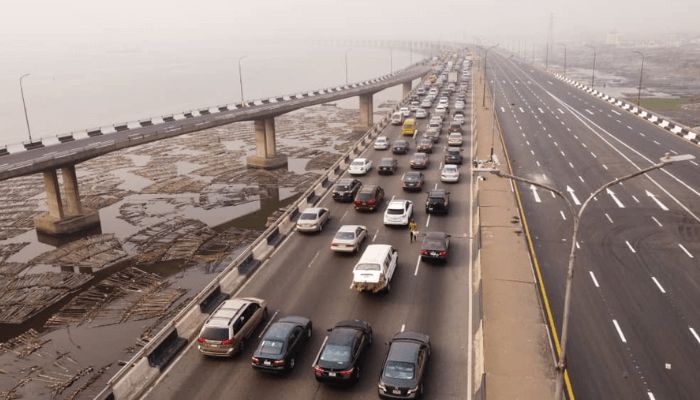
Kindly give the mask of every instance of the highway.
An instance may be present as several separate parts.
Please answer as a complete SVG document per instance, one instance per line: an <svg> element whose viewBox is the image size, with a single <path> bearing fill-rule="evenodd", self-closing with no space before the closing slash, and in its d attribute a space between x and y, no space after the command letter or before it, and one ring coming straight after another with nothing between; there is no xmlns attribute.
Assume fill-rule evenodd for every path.
<svg viewBox="0 0 700 400"><path fill-rule="evenodd" d="M697 399L700 392L700 230L700 168L695 160L674 164L615 186L592 201L582 217L573 290L568 358L568 366L576 399ZM488 59L487 82L495 85L496 99L495 107L515 174L551 185L566 193L577 209L590 194L605 183L655 163L665 154L693 154L700 160L700 148L626 111L571 86L540 69L497 53ZM518 184L557 328L560 333L566 265L573 221L563 201L545 191Z"/></svg>
<svg viewBox="0 0 700 400"><path fill-rule="evenodd" d="M469 217L471 133L469 129L471 102L468 94L466 108L464 158L460 182L456 184L439 183L439 172L446 142L446 123L427 170L425 190L410 194L401 189L400 178L409 168L410 155L394 155L399 161L399 169L395 176L379 176L375 167L382 157L392 156L390 151L376 151L370 146L363 155L373 160L375 168L366 176L360 177L361 182L379 184L385 189L387 201L392 198L413 200L418 231L439 230L452 234L449 261L445 266L419 262L420 243L409 243L408 229L385 227L382 223L384 206L376 213L356 213L351 203L337 203L325 195L318 204L331 209L331 220L320 234L291 234L236 295L261 297L267 300L271 319L289 315L302 315L312 319L314 327L313 337L298 360L295 368L288 376L271 376L252 369L249 361L263 328L259 330L241 354L231 359L213 359L203 357L192 342L169 367L167 371L144 397L148 399L201 398L267 399L272 398L316 399L377 399L377 381L387 348L384 342L401 329L420 331L430 335L433 347L425 385L426 399L466 399L469 368L468 355L470 304L469 276L471 255L468 237ZM361 366L361 377L358 384L350 387L338 387L317 383L311 367L326 334L325 330L341 320L355 318L368 321L374 329L374 341ZM349 290L353 267L360 255L340 255L329 251L330 242L338 228L345 223L367 225L370 236L367 243L390 243L399 251L399 264L388 294L373 295ZM449 216L428 216L423 212L427 188L448 187L452 195ZM400 127L389 125L383 132L391 141L400 137ZM424 132L426 120L418 120L419 132ZM411 139L411 154L415 149L415 141Z"/></svg>

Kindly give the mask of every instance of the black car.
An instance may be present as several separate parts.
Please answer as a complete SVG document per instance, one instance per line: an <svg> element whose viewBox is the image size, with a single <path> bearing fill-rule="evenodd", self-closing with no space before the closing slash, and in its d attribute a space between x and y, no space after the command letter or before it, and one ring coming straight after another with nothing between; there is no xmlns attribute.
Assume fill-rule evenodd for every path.
<svg viewBox="0 0 700 400"><path fill-rule="evenodd" d="M311 337L312 333L312 323L308 318L297 316L288 316L281 319L269 326L251 359L251 364L253 368L265 371L274 372L288 371L294 368L297 356L304 345Z"/></svg>
<svg viewBox="0 0 700 400"><path fill-rule="evenodd" d="M392 146L392 152L395 154L406 154L409 150L409 145L408 141L404 140L395 140Z"/></svg>
<svg viewBox="0 0 700 400"><path fill-rule="evenodd" d="M424 333L406 331L397 333L389 343L389 350L385 359L378 384L378 393L380 398L387 399L417 399L423 394L423 383L431 351L430 337Z"/></svg>
<svg viewBox="0 0 700 400"><path fill-rule="evenodd" d="M372 342L372 329L369 323L361 320L348 320L338 322L333 328L329 329L329 333L313 365L315 377L318 381L338 382L357 381L360 376L360 362L365 351Z"/></svg>
<svg viewBox="0 0 700 400"><path fill-rule="evenodd" d="M384 190L378 185L366 185L358 192L354 200L354 206L356 210L361 211L375 211L383 200L384 198Z"/></svg>
<svg viewBox="0 0 700 400"><path fill-rule="evenodd" d="M444 159L444 164L457 164L461 165L463 162L463 158L461 152L461 148L457 147L448 147L445 154Z"/></svg>
<svg viewBox="0 0 700 400"><path fill-rule="evenodd" d="M420 254L422 260L429 261L437 261L446 262L448 257L449 251L450 235L443 232L427 232L423 240Z"/></svg>
<svg viewBox="0 0 700 400"><path fill-rule="evenodd" d="M449 129L449 133L456 132L463 134L463 132L462 128L460 124L456 122L452 122L450 125Z"/></svg>
<svg viewBox="0 0 700 400"><path fill-rule="evenodd" d="M337 201L348 202L352 202L358 192L362 186L361 182L357 179L353 178L346 178L338 180L333 190L332 195L333 199Z"/></svg>
<svg viewBox="0 0 700 400"><path fill-rule="evenodd" d="M427 214L447 214L449 209L449 198L450 192L448 192L443 189L436 189L429 191L427 199L425 205L425 210Z"/></svg>
<svg viewBox="0 0 700 400"><path fill-rule="evenodd" d="M396 171L398 167L398 163L396 159L389 157L387 158L382 158L379 163L378 170L379 175L393 175Z"/></svg>
<svg viewBox="0 0 700 400"><path fill-rule="evenodd" d="M424 176L422 172L416 171L410 171L405 174L402 179L402 187L404 191L421 191L424 183Z"/></svg>
<svg viewBox="0 0 700 400"><path fill-rule="evenodd" d="M433 143L432 139L428 138L424 138L419 140L418 141L416 149L419 152L428 153L432 153L433 151Z"/></svg>

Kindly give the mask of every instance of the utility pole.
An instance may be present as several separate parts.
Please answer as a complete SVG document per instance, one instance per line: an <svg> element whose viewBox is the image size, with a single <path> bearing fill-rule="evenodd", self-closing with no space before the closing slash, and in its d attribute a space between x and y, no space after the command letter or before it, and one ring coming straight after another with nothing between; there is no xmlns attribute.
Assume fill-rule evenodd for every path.
<svg viewBox="0 0 700 400"><path fill-rule="evenodd" d="M564 76L566 76L567 64L567 48L565 44L560 44L560 46L563 46L564 50L564 73L563 71Z"/></svg>
<svg viewBox="0 0 700 400"><path fill-rule="evenodd" d="M592 69L591 88L595 87L594 86L595 75L596 59L597 54L596 52L596 48L590 45L585 46L588 47L592 49L593 51L593 64Z"/></svg>
<svg viewBox="0 0 700 400"><path fill-rule="evenodd" d="M29 122L28 117L26 103L24 94L23 90L22 79L30 75L29 73L24 73L26 74L21 75L19 79L19 83L21 92L21 96L23 104L24 113L28 134L30 144L31 143L32 143L31 131Z"/></svg>
<svg viewBox="0 0 700 400"><path fill-rule="evenodd" d="M548 71L548 65L550 48L553 38L553 13L550 13L550 17L549 24L547 41L546 45L545 64L545 70Z"/></svg>
<svg viewBox="0 0 700 400"><path fill-rule="evenodd" d="M240 56L238 60L239 80L240 91L241 103L243 105L245 104L244 99L243 89L242 70L241 65L241 61L247 57L248 56Z"/></svg>
<svg viewBox="0 0 700 400"><path fill-rule="evenodd" d="M637 103L638 107L640 106L643 77L644 68L645 54L640 51L634 51L634 53L639 54L642 58L641 65L639 82Z"/></svg>
<svg viewBox="0 0 700 400"><path fill-rule="evenodd" d="M353 49L346 49L345 54L345 77L346 85L347 85L349 80L348 77L348 52Z"/></svg>
<svg viewBox="0 0 700 400"><path fill-rule="evenodd" d="M488 51L498 46L499 45L498 43L484 50L483 75L483 82L482 103L482 107L485 107L485 99L486 79L486 73L487 59Z"/></svg>

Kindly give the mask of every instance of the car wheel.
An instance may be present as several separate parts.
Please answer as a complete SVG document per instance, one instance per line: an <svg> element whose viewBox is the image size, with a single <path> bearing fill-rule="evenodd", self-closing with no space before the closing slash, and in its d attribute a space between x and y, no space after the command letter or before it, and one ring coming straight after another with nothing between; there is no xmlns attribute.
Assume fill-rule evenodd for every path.
<svg viewBox="0 0 700 400"><path fill-rule="evenodd" d="M312 336L312 330L310 325L307 330L307 339L310 339Z"/></svg>
<svg viewBox="0 0 700 400"><path fill-rule="evenodd" d="M295 364L295 359L293 356L289 361L289 370L292 370L294 368Z"/></svg>

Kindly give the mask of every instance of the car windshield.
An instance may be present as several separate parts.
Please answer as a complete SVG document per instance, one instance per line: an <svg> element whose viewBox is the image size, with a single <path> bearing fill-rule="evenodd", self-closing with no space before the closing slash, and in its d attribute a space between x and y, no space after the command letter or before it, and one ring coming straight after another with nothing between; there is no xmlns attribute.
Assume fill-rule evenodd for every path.
<svg viewBox="0 0 700 400"><path fill-rule="evenodd" d="M363 166L365 163L362 161L354 161L350 164L353 166Z"/></svg>
<svg viewBox="0 0 700 400"><path fill-rule="evenodd" d="M407 144L407 142L401 141L395 143L395 147L405 147Z"/></svg>
<svg viewBox="0 0 700 400"><path fill-rule="evenodd" d="M430 249L442 249L446 246L445 245L442 240L436 240L426 239L423 243L423 248Z"/></svg>
<svg viewBox="0 0 700 400"><path fill-rule="evenodd" d="M335 239L344 240L353 240L354 238L355 237L353 232L338 232L335 237Z"/></svg>
<svg viewBox="0 0 700 400"><path fill-rule="evenodd" d="M430 203L444 203L444 199L440 197L430 197L429 200Z"/></svg>
<svg viewBox="0 0 700 400"><path fill-rule="evenodd" d="M283 343L282 341L274 340L262 340L260 347L260 353L267 355L278 355L282 353Z"/></svg>
<svg viewBox="0 0 700 400"><path fill-rule="evenodd" d="M207 340L219 341L224 340L229 338L228 332L228 328L220 327L205 327L202 332L201 336Z"/></svg>
<svg viewBox="0 0 700 400"><path fill-rule="evenodd" d="M351 351L350 347L338 345L328 344L324 349L320 357L320 360L329 362L344 363L350 361Z"/></svg>
<svg viewBox="0 0 700 400"><path fill-rule="evenodd" d="M361 263L363 264L358 264L355 266L355 270L364 271L380 271L380 267L379 264L367 263Z"/></svg>
<svg viewBox="0 0 700 400"><path fill-rule="evenodd" d="M339 185L336 185L336 190L342 191L346 191L350 189L350 185L341 184L337 184Z"/></svg>
<svg viewBox="0 0 700 400"><path fill-rule="evenodd" d="M409 380L414 378L415 372L415 365L411 363L405 362L392 361L388 361L384 369L384 376L388 378Z"/></svg>
<svg viewBox="0 0 700 400"><path fill-rule="evenodd" d="M404 180L409 181L415 181L420 179L420 175L416 174L406 174L404 178Z"/></svg>
<svg viewBox="0 0 700 400"><path fill-rule="evenodd" d="M403 208L399 209L390 208L388 209L387 210L387 214L392 215L403 215L404 213L404 212Z"/></svg>
<svg viewBox="0 0 700 400"><path fill-rule="evenodd" d="M457 171L457 169L455 168L444 168L443 172L448 173L456 173Z"/></svg>
<svg viewBox="0 0 700 400"><path fill-rule="evenodd" d="M426 156L421 154L417 154L413 156L416 161L421 161L425 160Z"/></svg>
<svg viewBox="0 0 700 400"><path fill-rule="evenodd" d="M313 213L302 213L299 218L301 220L313 220L317 219L317 215Z"/></svg>
<svg viewBox="0 0 700 400"><path fill-rule="evenodd" d="M359 193L358 192L357 199L362 200L367 200L372 198L374 193L370 192L361 193L363 192Z"/></svg>

